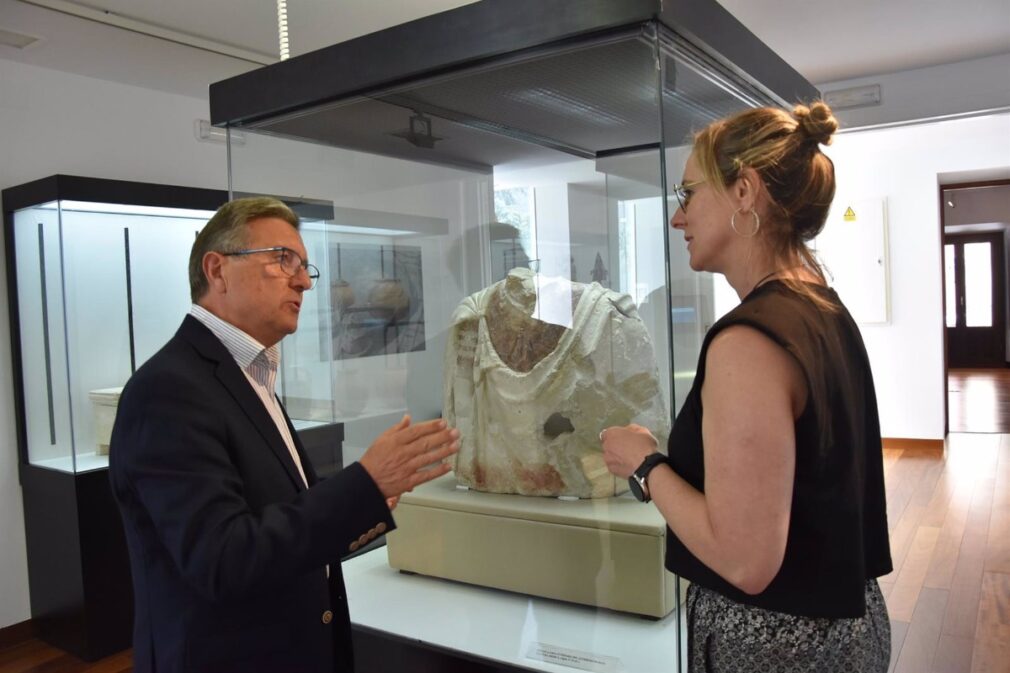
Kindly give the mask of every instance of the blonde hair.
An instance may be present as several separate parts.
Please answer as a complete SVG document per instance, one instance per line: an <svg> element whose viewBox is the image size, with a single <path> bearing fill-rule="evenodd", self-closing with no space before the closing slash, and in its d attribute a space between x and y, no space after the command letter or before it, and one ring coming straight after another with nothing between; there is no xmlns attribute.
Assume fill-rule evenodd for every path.
<svg viewBox="0 0 1010 673"><path fill-rule="evenodd" d="M796 105L791 113L777 108L756 108L712 123L694 137L694 153L703 176L711 184L725 190L739 178L743 169L749 167L757 171L771 198L771 207L761 231L766 231L773 255L780 259L796 256L824 282L824 272L807 243L819 234L823 228L835 191L834 163L820 150L820 145L830 145L838 123L827 104L817 101L808 106ZM804 284L785 280L795 290L826 309L834 306Z"/></svg>

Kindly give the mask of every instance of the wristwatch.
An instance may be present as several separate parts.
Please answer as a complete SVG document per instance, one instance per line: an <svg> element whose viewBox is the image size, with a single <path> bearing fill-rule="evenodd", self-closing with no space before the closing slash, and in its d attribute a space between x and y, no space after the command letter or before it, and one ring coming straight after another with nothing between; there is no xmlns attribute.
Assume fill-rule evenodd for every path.
<svg viewBox="0 0 1010 673"><path fill-rule="evenodd" d="M661 463L665 462L666 456L657 452L649 455L628 479L630 490L637 500L648 503L651 499L647 485L647 478L652 469Z"/></svg>

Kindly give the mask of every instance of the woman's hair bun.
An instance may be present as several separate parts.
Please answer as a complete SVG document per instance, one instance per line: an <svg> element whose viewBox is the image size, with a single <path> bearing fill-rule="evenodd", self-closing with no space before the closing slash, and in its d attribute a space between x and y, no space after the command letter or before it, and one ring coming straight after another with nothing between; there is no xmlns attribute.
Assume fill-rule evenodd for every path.
<svg viewBox="0 0 1010 673"><path fill-rule="evenodd" d="M798 105L794 107L793 116L797 123L796 132L803 134L806 138L819 144L830 145L832 140L832 136L837 130L839 125L829 106L822 101L816 101L808 107L804 105Z"/></svg>

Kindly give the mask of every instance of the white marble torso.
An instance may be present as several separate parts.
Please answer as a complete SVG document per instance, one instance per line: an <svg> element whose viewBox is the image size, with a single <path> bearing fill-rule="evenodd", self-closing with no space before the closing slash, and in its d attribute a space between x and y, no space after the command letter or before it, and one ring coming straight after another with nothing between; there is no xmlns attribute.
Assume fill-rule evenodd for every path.
<svg viewBox="0 0 1010 673"><path fill-rule="evenodd" d="M670 428L669 409L660 388L651 341L630 297L604 289L599 284L575 285L566 280L541 278L524 269L515 269L507 279L466 298L454 313L445 357L444 404L446 420L461 431L461 448L454 463L458 482L480 491L549 496L608 497L628 490L626 481L612 477L604 465L598 434L605 427L636 422L653 430L663 448ZM506 292L513 305L535 306L532 314L566 327L554 348L525 372L517 371L504 362L492 343L493 321L488 319L488 309L497 292ZM579 297L572 311L572 295ZM551 307L555 316L543 315Z"/></svg>

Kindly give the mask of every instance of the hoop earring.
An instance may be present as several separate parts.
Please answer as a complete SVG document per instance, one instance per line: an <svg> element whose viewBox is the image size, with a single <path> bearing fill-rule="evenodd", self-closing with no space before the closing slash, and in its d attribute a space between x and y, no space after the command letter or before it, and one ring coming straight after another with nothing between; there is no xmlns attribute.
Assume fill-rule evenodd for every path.
<svg viewBox="0 0 1010 673"><path fill-rule="evenodd" d="M749 212L753 216L755 223L753 230L749 234L744 234L740 232L736 225L735 219L737 215L743 211L739 208L734 211L731 217L731 228L736 234L745 238L751 238L757 235L760 229L761 223L759 216L755 209L751 208Z"/></svg>

